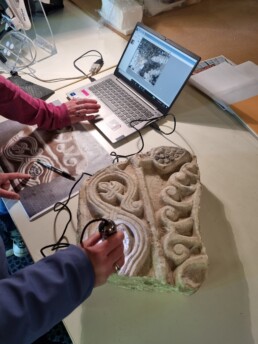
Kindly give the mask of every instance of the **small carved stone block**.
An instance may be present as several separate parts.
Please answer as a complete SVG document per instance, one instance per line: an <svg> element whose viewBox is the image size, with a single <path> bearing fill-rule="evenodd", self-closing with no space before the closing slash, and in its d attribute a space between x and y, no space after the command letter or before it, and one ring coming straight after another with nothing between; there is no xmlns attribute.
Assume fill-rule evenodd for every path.
<svg viewBox="0 0 258 344"><path fill-rule="evenodd" d="M83 227L93 219L102 217L113 220L119 229L124 231L125 238L124 242L125 262L118 274L111 275L110 282L133 289L146 290L176 291L187 294L192 294L199 288L205 279L208 265L208 259L205 248L202 242L199 229L199 211L201 191L200 176L196 158L187 151L181 148L162 146L143 154L138 154L124 162L117 163L99 171L93 176L85 181L79 195L78 222L78 238L80 237ZM85 235L87 237L97 230L97 224L89 226Z"/></svg>

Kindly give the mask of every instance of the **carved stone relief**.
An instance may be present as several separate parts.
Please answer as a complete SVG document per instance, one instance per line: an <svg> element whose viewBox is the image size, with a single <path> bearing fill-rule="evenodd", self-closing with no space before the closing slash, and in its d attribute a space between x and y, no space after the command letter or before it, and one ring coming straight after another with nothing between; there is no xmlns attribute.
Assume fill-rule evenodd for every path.
<svg viewBox="0 0 258 344"><path fill-rule="evenodd" d="M199 229L199 210L201 191L200 176L196 158L187 151L181 148L164 146L153 149L145 154L137 154L125 162L117 163L101 170L84 182L79 195L78 222L78 239L83 228L90 220L101 217L112 219L125 234L124 244L125 256L125 263L119 272L111 277L109 281L124 287L142 290L157 290L176 291L187 294L191 294L199 288L205 279L208 263L208 259L205 248L202 242ZM85 235L87 237L97 230L97 224L89 226Z"/></svg>

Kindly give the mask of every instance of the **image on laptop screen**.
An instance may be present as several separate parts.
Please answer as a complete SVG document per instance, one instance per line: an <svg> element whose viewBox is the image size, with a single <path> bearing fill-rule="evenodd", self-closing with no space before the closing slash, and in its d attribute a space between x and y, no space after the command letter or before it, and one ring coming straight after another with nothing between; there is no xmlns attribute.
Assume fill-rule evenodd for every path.
<svg viewBox="0 0 258 344"><path fill-rule="evenodd" d="M166 113L172 105L188 78L192 71L199 61L199 57L192 53L186 49L167 39L154 33L141 25L137 25L127 46L116 68L115 75L119 77L143 96L151 102L153 102L162 113Z"/></svg>

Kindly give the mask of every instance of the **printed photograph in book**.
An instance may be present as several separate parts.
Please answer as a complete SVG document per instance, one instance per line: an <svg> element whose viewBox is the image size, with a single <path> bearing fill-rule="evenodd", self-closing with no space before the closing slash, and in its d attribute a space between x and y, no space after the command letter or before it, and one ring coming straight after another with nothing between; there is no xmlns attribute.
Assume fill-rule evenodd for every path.
<svg viewBox="0 0 258 344"><path fill-rule="evenodd" d="M87 130L85 126L79 124L59 130L51 131L40 130L33 126L27 126L11 121L6 121L0 124L0 142L1 146L0 153L0 166L4 172L18 172L31 174L32 178L25 182L22 180L14 180L12 186L14 190L20 194L23 207L31 220L53 208L54 204L67 198L71 189L75 182L53 171L46 168L37 162L38 159L45 164L50 165L72 176L77 180L83 172L93 174L98 170L112 164L112 158ZM81 182L74 188L74 194L78 193Z"/></svg>

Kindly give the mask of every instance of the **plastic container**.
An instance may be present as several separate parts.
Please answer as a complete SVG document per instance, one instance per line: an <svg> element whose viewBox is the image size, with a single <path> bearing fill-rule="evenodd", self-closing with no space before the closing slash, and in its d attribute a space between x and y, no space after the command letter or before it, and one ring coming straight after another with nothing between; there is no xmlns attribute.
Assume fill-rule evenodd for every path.
<svg viewBox="0 0 258 344"><path fill-rule="evenodd" d="M99 12L101 16L106 22L108 24L113 27L118 31L126 35L130 34L133 30L137 22L141 22L143 15L143 8L137 1L133 0L102 0L102 7Z"/></svg>
<svg viewBox="0 0 258 344"><path fill-rule="evenodd" d="M144 14L148 15L149 16L153 16L159 13L171 10L177 7L183 7L197 3L201 1L202 0L138 0L143 2L144 8Z"/></svg>

